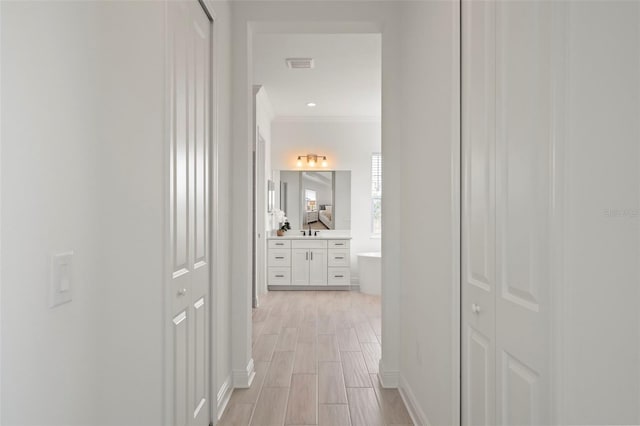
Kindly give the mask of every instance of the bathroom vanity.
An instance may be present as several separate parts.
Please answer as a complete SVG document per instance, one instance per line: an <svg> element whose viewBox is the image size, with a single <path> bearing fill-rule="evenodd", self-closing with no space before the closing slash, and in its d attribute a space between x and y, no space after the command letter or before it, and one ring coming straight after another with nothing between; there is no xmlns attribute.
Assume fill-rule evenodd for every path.
<svg viewBox="0 0 640 426"><path fill-rule="evenodd" d="M285 289L321 289L350 288L350 243L351 237L326 233L326 235L310 236L295 235L279 237L273 236L268 238L268 266L267 283L270 290Z"/></svg>

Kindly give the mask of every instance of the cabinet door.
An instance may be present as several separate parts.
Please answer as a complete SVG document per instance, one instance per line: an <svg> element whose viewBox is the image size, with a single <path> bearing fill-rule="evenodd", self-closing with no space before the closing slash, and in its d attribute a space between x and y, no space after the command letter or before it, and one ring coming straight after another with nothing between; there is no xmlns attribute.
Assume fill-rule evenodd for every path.
<svg viewBox="0 0 640 426"><path fill-rule="evenodd" d="M309 285L327 285L327 250L323 249L310 249L309 272Z"/></svg>
<svg viewBox="0 0 640 426"><path fill-rule="evenodd" d="M291 249L291 285L309 285L309 249Z"/></svg>

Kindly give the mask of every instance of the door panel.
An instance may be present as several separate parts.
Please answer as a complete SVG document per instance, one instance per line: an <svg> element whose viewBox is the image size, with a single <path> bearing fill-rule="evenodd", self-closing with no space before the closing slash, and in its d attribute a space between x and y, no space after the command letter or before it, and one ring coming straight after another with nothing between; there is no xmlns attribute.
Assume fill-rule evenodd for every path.
<svg viewBox="0 0 640 426"><path fill-rule="evenodd" d="M194 344L193 353L193 365L194 369L193 376L193 386L192 413L194 419L202 418L202 410L207 400L208 392L208 329L208 311L204 296L194 303L193 330L194 330L193 337Z"/></svg>
<svg viewBox="0 0 640 426"><path fill-rule="evenodd" d="M291 249L291 285L309 285L309 249Z"/></svg>
<svg viewBox="0 0 640 426"><path fill-rule="evenodd" d="M174 418L173 425L187 425L189 420L189 412L186 395L188 394L188 371L189 367L188 358L188 346L189 340L188 336L189 332L188 323L187 311L183 311L173 318L173 340L174 346L173 361L173 368L175 375L174 392L174 405L173 410Z"/></svg>
<svg viewBox="0 0 640 426"><path fill-rule="evenodd" d="M551 100L551 2L497 2L497 37L496 68L497 93L496 100L497 122L496 142L497 162L497 250L498 254L496 316L497 387L497 412L500 424L547 424L551 423L549 365L551 356L549 283L550 249L548 241L551 191L550 167L551 151L551 115L554 109Z"/></svg>
<svg viewBox="0 0 640 426"><path fill-rule="evenodd" d="M549 424L540 422L540 411L539 396L540 392L539 385L539 377L537 373L529 368L524 364L507 353L503 352L502 366L503 366L502 376L504 381L501 405L503 406L503 423L510 425L528 425Z"/></svg>
<svg viewBox="0 0 640 426"><path fill-rule="evenodd" d="M315 250L317 249L310 249L309 274L309 285L327 285L327 250L325 249Z"/></svg>
<svg viewBox="0 0 640 426"><path fill-rule="evenodd" d="M209 109L210 89L209 85L210 71L210 21L197 1L189 2L190 10L190 31L193 56L191 61L193 81L190 85L192 102L191 106L192 170L190 174L193 201L191 205L193 212L192 218L193 228L193 268L191 301L193 312L193 329L191 350L192 354L191 361L193 366L191 380L192 385L190 397L192 420L192 425L204 426L209 424L210 417L208 409L209 345L209 283L210 277L209 254L209 169L210 113Z"/></svg>
<svg viewBox="0 0 640 426"><path fill-rule="evenodd" d="M494 381L492 365L494 361L493 352L494 354L493 341L472 328L468 326L465 341L468 353L465 359L466 382L468 387L465 395L466 407L467 408L466 417L469 423L475 425L489 425L493 423L494 390L493 383Z"/></svg>
<svg viewBox="0 0 640 426"><path fill-rule="evenodd" d="M462 125L462 152L463 158L462 193L462 321L462 423L466 425L495 425L495 209L495 7L493 2L464 2L462 10L463 16L463 35L462 88L463 102Z"/></svg>
<svg viewBox="0 0 640 426"><path fill-rule="evenodd" d="M210 279L209 256L209 190L210 102L210 21L197 1L168 3L168 13L170 33L169 84L170 130L170 213L169 217L172 267L170 290L173 312L173 377L174 425L203 426L210 422L209 403L209 291Z"/></svg>
<svg viewBox="0 0 640 426"><path fill-rule="evenodd" d="M532 1L515 2L465 1L462 6L463 19L462 98L462 156L463 160L462 195L462 424L496 424L513 425L550 423L550 361L551 357L549 279L549 228L551 188L551 82L551 3Z"/></svg>

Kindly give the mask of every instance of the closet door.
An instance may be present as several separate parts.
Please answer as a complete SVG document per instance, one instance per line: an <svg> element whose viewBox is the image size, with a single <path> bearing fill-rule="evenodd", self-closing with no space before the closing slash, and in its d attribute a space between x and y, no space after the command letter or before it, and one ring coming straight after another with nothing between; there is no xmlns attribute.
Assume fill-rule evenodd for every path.
<svg viewBox="0 0 640 426"><path fill-rule="evenodd" d="M488 1L465 1L462 5L462 97L462 162L462 275L462 334L462 424L467 425L495 425L495 340L496 246L495 242L496 226L495 193L495 3Z"/></svg>
<svg viewBox="0 0 640 426"><path fill-rule="evenodd" d="M557 69L552 63L552 14L553 2L535 1L512 2L502 1L496 3L496 154L497 211L496 330L496 365L497 415L498 423L506 425L543 425L551 423L551 394L550 367L552 355L550 281L550 227L552 187L552 117L556 112L552 100L552 70Z"/></svg>
<svg viewBox="0 0 640 426"><path fill-rule="evenodd" d="M463 160L462 241L462 422L469 425L542 425L551 423L551 394L550 367L552 355L550 281L549 275L550 255L549 235L551 187L552 134L552 47L551 43L552 3L537 1L464 1L462 7L463 18L462 99L462 156Z"/></svg>
<svg viewBox="0 0 640 426"><path fill-rule="evenodd" d="M170 316L172 331L170 335L172 350L169 356L172 361L171 369L173 405L171 411L173 415L172 424L179 426L204 426L210 423L209 402L209 321L210 309L209 286L210 282L209 201L210 91L210 22L201 6L196 0L185 2L168 2L168 12L170 41L169 74L170 140L170 216L170 294L172 305Z"/></svg>

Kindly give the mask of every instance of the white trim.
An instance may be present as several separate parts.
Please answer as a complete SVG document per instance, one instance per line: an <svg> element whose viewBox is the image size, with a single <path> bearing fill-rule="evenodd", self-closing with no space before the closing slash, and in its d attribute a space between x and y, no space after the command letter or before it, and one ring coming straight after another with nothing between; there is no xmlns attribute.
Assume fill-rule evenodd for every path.
<svg viewBox="0 0 640 426"><path fill-rule="evenodd" d="M209 391L210 399L213 395L213 391L218 382L218 355L217 351L218 345L218 331L217 306L214 302L217 298L217 290L221 281L217 275L221 269L219 259L220 247L219 228L219 217L220 205L218 196L219 170L218 160L219 156L219 99L218 40L218 25L213 3L209 0L203 0L212 19L210 32L211 38L210 71L212 75L210 82L210 92L211 100L210 109L211 121L209 159L209 226L209 247L210 261L209 316ZM215 420L213 405L210 401L210 420ZM217 420L211 423L216 424Z"/></svg>
<svg viewBox="0 0 640 426"><path fill-rule="evenodd" d="M172 333L172 323L169 318L172 312L171 305L170 288L171 282L169 278L172 277L170 243L171 239L170 230L170 203L169 193L171 184L170 179L171 139L170 134L171 130L170 121L171 123L170 109L168 105L170 99L171 85L168 71L171 66L171 44L169 14L169 3L165 0L164 7L164 75L163 114L164 118L163 159L163 189L163 245L164 263L162 284L163 288L163 301L162 320L164 324L162 337L163 357L163 376L162 380L164 404L162 424L168 426L172 425L173 413L173 378L171 337Z"/></svg>
<svg viewBox="0 0 640 426"><path fill-rule="evenodd" d="M385 370L382 358L379 363L379 367L378 378L382 387L385 388L398 388L400 383L400 371L389 371Z"/></svg>
<svg viewBox="0 0 640 426"><path fill-rule="evenodd" d="M314 122L327 123L327 122L344 123L360 122L365 123L381 123L381 116L276 116L273 121L279 123L287 123L291 122L298 123Z"/></svg>
<svg viewBox="0 0 640 426"><path fill-rule="evenodd" d="M452 48L453 52L451 68L456 74L457 80L453 86L452 95L451 118L451 186L452 190L451 199L451 214L452 220L451 227L452 249L451 321L451 354L452 358L451 379L451 424L461 424L461 346L460 342L461 336L461 312L460 308L461 302L461 211L461 130L462 126L461 107L461 34L462 30L461 23L461 3L456 1L452 7L452 20L453 38Z"/></svg>
<svg viewBox="0 0 640 426"><path fill-rule="evenodd" d="M256 373L254 367L254 362L252 358L251 358L245 370L233 370L232 375L233 389L245 389L250 387L252 383Z"/></svg>
<svg viewBox="0 0 640 426"><path fill-rule="evenodd" d="M2 334L0 331L0 425L2 422L2 382L3 384L2 377ZM2 120L1 101L0 103L0 172L1 170L1 162L2 158L1 154L2 148L2 137L1 139L2 131ZM0 49L0 99L2 99L1 95L2 93L1 75L2 65L2 55ZM2 318L2 289L1 278L0 281L0 318ZM2 7L0 4L0 28L2 25ZM1 277L2 265L2 255L0 250L0 275ZM2 202L1 191L0 192L0 212L1 210ZM1 214L0 217L0 236L2 235L1 224ZM0 46L2 46L1 40L2 42L1 30L0 33Z"/></svg>
<svg viewBox="0 0 640 426"><path fill-rule="evenodd" d="M551 287L554 289L551 296L552 336L552 360L550 372L552 379L551 410L553 424L566 424L567 406L567 398L565 394L565 377L564 341L566 333L566 323L562 320L567 312L564 261L566 257L565 248L566 216L566 176L568 165L565 154L567 137L566 118L567 113L565 101L568 95L570 44L569 31L571 27L570 14L571 5L560 2L553 5L552 16L552 35L557 41L552 52L552 121L552 159L551 206L550 223L551 227L550 274Z"/></svg>
<svg viewBox="0 0 640 426"><path fill-rule="evenodd" d="M431 424L426 415L421 409L411 388L405 378L401 375L400 380L399 392L414 425L421 426L430 426ZM455 425L460 423L451 423Z"/></svg>
<svg viewBox="0 0 640 426"><path fill-rule="evenodd" d="M233 387L231 386L232 378L230 374L225 380L220 388L217 393L217 420L221 419L225 411L231 396L233 392Z"/></svg>

